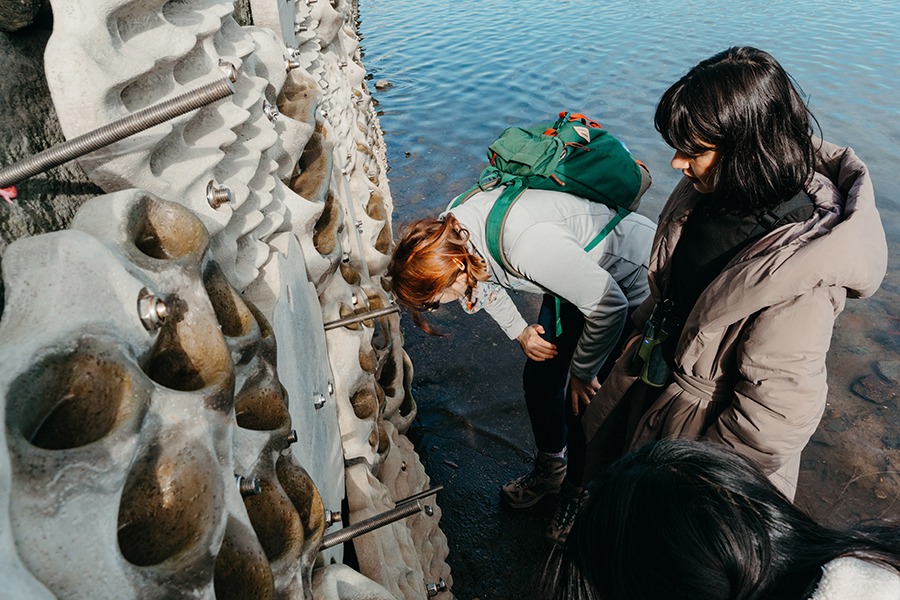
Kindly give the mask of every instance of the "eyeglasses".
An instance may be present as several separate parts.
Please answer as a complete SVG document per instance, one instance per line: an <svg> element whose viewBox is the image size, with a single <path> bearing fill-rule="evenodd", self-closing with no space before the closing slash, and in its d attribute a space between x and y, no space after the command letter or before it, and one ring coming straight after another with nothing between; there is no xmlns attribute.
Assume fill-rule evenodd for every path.
<svg viewBox="0 0 900 600"><path fill-rule="evenodd" d="M421 305L421 309L429 312L433 312L440 307L440 302L436 300L426 302Z"/></svg>

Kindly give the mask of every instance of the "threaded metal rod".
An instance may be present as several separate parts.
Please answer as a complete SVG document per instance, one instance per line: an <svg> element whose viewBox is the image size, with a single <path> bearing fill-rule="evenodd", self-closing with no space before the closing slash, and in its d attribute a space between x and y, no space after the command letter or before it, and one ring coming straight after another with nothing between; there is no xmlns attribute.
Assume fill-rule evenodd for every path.
<svg viewBox="0 0 900 600"><path fill-rule="evenodd" d="M411 515L423 510L422 503L417 500L402 505L375 516L359 522L334 533L323 536L319 550L323 550L344 542Z"/></svg>
<svg viewBox="0 0 900 600"><path fill-rule="evenodd" d="M444 486L439 484L438 486L425 490L419 493L415 494L403 499L396 502L398 506L414 500L418 500L435 494L443 490Z"/></svg>
<svg viewBox="0 0 900 600"><path fill-rule="evenodd" d="M118 120L42 151L12 165L0 169L0 188L5 188L13 185L22 180L89 153L188 112L234 94L234 87L226 77L171 99L138 111L127 117Z"/></svg>
<svg viewBox="0 0 900 600"><path fill-rule="evenodd" d="M367 320L381 317L400 311L400 306L393 306L355 315L326 323L323 326L325 331L352 324L358 323Z"/></svg>

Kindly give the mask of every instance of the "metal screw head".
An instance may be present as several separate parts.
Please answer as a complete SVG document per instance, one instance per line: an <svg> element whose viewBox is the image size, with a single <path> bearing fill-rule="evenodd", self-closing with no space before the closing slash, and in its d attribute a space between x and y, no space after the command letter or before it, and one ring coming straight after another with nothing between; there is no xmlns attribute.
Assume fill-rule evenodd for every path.
<svg viewBox="0 0 900 600"><path fill-rule="evenodd" d="M293 70L301 67L301 63L295 59L291 59L285 58L286 67L286 71L289 72Z"/></svg>
<svg viewBox="0 0 900 600"><path fill-rule="evenodd" d="M241 475L235 475L236 482L242 497L249 497L257 495L262 492L260 480L257 478L248 478Z"/></svg>
<svg viewBox="0 0 900 600"><path fill-rule="evenodd" d="M216 186L214 180L210 180L207 186L206 194L209 205L214 209L218 208L224 203L231 202L233 198L231 191L227 186Z"/></svg>
<svg viewBox="0 0 900 600"><path fill-rule="evenodd" d="M359 299L357 295L354 293L352 294L351 295L351 303L355 306L359 303Z"/></svg>
<svg viewBox="0 0 900 600"><path fill-rule="evenodd" d="M326 399L324 395L320 393L316 393L314 396L314 406L317 410L323 408L326 402Z"/></svg>
<svg viewBox="0 0 900 600"><path fill-rule="evenodd" d="M279 115L280 114L277 106L270 103L266 100L263 100L263 112L270 121L274 122Z"/></svg>
<svg viewBox="0 0 900 600"><path fill-rule="evenodd" d="M140 319L144 327L149 331L154 330L162 326L167 316L167 308L164 302L157 297L147 288L143 288L139 293L137 305L138 313Z"/></svg>
<svg viewBox="0 0 900 600"><path fill-rule="evenodd" d="M235 66L231 63L222 59L219 59L218 64L219 68L224 72L226 76L232 83L236 82L237 72Z"/></svg>
<svg viewBox="0 0 900 600"><path fill-rule="evenodd" d="M329 381L327 385L327 388L329 396L333 396L334 394L334 386L333 382Z"/></svg>
<svg viewBox="0 0 900 600"><path fill-rule="evenodd" d="M441 577L439 582L426 585L426 590L428 597L432 597L438 594L447 590L447 586L445 581Z"/></svg>
<svg viewBox="0 0 900 600"><path fill-rule="evenodd" d="M346 61L342 61L339 63L339 67L342 68L342 69L347 67L348 65L348 63Z"/></svg>
<svg viewBox="0 0 900 600"><path fill-rule="evenodd" d="M300 51L298 47L288 46L287 45L287 50L291 57L297 59L300 55ZM295 23L295 33L299 24Z"/></svg>
<svg viewBox="0 0 900 600"><path fill-rule="evenodd" d="M330 527L333 523L342 521L342 517L340 511L332 511L327 509L324 511L325 519L325 523L326 527Z"/></svg>
<svg viewBox="0 0 900 600"><path fill-rule="evenodd" d="M288 445L290 445L297 442L299 438L296 430L292 429L286 438Z"/></svg>
<svg viewBox="0 0 900 600"><path fill-rule="evenodd" d="M429 505L425 505L424 507L424 511L427 516L432 516L434 515L434 511L433 507Z"/></svg>
<svg viewBox="0 0 900 600"><path fill-rule="evenodd" d="M407 467L407 463L404 461L402 461L400 467L401 471L406 471Z"/></svg>
<svg viewBox="0 0 900 600"><path fill-rule="evenodd" d="M346 251L342 253L342 262L346 264L350 262L350 253Z"/></svg>
<svg viewBox="0 0 900 600"><path fill-rule="evenodd" d="M356 228L357 228L359 232L363 232L363 222L361 219L356 221Z"/></svg>
<svg viewBox="0 0 900 600"><path fill-rule="evenodd" d="M308 27L297 22L295 22L294 25L294 31L295 35L298 34L308 31Z"/></svg>

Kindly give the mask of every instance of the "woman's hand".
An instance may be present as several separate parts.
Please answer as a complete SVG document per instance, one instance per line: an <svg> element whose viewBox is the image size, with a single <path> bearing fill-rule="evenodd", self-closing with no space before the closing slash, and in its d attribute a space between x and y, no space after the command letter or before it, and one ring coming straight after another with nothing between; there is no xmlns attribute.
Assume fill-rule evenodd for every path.
<svg viewBox="0 0 900 600"><path fill-rule="evenodd" d="M592 380L588 381L583 380L571 374L570 378L571 396L573 414L578 417L580 404L586 405L590 404L591 400L595 394L601 387L596 376Z"/></svg>
<svg viewBox="0 0 900 600"><path fill-rule="evenodd" d="M525 328L517 338L524 352L529 359L540 362L554 357L557 353L555 345L543 339L540 335L544 333L543 326L535 324Z"/></svg>

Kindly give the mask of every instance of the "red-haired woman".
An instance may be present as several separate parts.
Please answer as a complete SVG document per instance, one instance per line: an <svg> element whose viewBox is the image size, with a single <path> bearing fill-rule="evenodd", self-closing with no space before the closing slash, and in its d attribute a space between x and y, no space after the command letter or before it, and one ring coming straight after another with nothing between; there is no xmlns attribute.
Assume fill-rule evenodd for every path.
<svg viewBox="0 0 900 600"><path fill-rule="evenodd" d="M435 333L422 314L448 302L459 301L466 313L484 308L510 338L517 340L528 358L522 382L537 449L533 471L502 486L501 498L513 508L531 507L547 494L563 490L548 536L556 540L567 530L580 499L585 447L580 416L599 386L598 375L623 333L630 308L638 306L648 294L647 271L649 252L655 228L650 220L634 213L627 216L591 251L584 250L617 213L608 207L565 193L527 189L511 208L505 221L502 250L508 263L524 277L513 275L494 260L485 243L486 217L502 189L478 193L438 219L430 218L411 223L402 230L388 270L398 302L409 309L416 324L428 333ZM529 325L507 294L507 289L544 295L537 322ZM649 184L649 175L642 169L639 196Z"/></svg>

